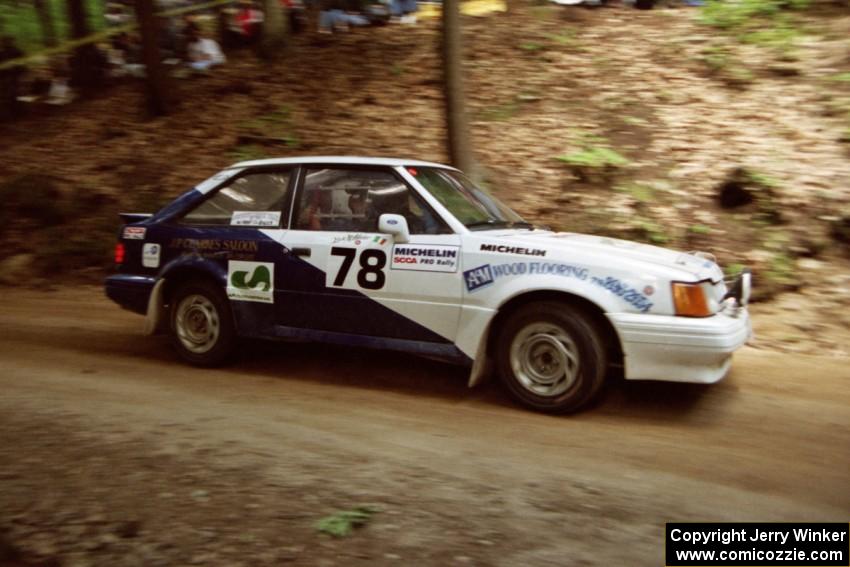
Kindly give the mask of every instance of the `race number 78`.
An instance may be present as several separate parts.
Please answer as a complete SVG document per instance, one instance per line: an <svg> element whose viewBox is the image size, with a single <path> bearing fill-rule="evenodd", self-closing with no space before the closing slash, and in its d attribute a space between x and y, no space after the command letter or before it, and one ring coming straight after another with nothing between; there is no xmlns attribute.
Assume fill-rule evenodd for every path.
<svg viewBox="0 0 850 567"><path fill-rule="evenodd" d="M383 269L386 265L387 259L385 252L377 249L366 249L360 254L359 263L360 268L357 273L357 283L362 289L377 290L384 287L386 278ZM342 286L354 262L358 252L357 248L333 247L331 251L331 256L341 256L343 260L339 270L332 285L338 287Z"/></svg>

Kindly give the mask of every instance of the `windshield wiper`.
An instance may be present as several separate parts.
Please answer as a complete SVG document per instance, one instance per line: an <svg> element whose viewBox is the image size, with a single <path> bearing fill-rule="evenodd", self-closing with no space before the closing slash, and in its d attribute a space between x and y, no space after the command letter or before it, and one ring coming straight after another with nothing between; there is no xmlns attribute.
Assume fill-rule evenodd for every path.
<svg viewBox="0 0 850 567"><path fill-rule="evenodd" d="M524 221L518 221L510 223L510 227L513 228L526 228L531 230L535 230L535 226L531 223Z"/></svg>

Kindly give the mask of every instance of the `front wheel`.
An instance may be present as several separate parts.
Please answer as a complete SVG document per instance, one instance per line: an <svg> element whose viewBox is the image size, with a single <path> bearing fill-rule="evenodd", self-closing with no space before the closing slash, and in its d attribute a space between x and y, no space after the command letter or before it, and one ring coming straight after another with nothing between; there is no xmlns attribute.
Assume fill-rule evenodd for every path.
<svg viewBox="0 0 850 567"><path fill-rule="evenodd" d="M228 360L233 353L236 342L235 330L229 301L219 287L208 281L189 281L176 289L171 301L171 341L180 356L192 364L205 367L221 365Z"/></svg>
<svg viewBox="0 0 850 567"><path fill-rule="evenodd" d="M575 411L590 402L600 390L604 381L607 361L604 343L593 320L581 310L569 304L556 302L539 302L525 305L507 319L498 337L496 361L500 378L512 396L522 404L535 410L550 413L565 413Z"/></svg>

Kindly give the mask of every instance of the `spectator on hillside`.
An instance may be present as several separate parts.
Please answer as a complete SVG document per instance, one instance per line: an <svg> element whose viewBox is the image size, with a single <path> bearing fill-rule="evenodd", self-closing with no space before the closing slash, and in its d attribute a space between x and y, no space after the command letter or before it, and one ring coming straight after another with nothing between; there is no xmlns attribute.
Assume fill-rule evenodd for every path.
<svg viewBox="0 0 850 567"><path fill-rule="evenodd" d="M201 31L197 23L191 15L187 14L183 16L182 27L181 27L178 34L178 57L185 60L188 60L188 46L191 38Z"/></svg>
<svg viewBox="0 0 850 567"><path fill-rule="evenodd" d="M130 23L132 19L132 17L128 9L124 6L120 4L108 3L105 8L104 17L105 22L108 27L114 27Z"/></svg>
<svg viewBox="0 0 850 567"><path fill-rule="evenodd" d="M234 33L240 44L245 45L251 45L257 42L260 36L262 24L264 20L264 16L263 12L256 8L251 0L241 0L239 9L234 16L233 20L230 25L230 30Z"/></svg>
<svg viewBox="0 0 850 567"><path fill-rule="evenodd" d="M76 95L69 85L70 70L67 61L63 59L53 62L51 71L52 75L45 103L52 105L64 105L73 101Z"/></svg>
<svg viewBox="0 0 850 567"><path fill-rule="evenodd" d="M370 20L361 13L361 6L359 0L320 0L320 4L319 33L323 33L327 34L336 31L348 31L350 26L365 26L370 24Z"/></svg>
<svg viewBox="0 0 850 567"><path fill-rule="evenodd" d="M110 74L115 77L129 76L138 77L144 76L144 66L141 60L141 47L139 38L136 33L130 34L122 32L112 37L108 54L108 60L111 67Z"/></svg>
<svg viewBox="0 0 850 567"><path fill-rule="evenodd" d="M330 34L336 31L349 31L342 4L342 0L319 0L318 4L320 10L318 32L322 34Z"/></svg>
<svg viewBox="0 0 850 567"><path fill-rule="evenodd" d="M187 49L189 65L192 69L199 71L204 71L216 65L225 63L226 59L218 44L215 40L203 37L200 31L192 31Z"/></svg>
<svg viewBox="0 0 850 567"><path fill-rule="evenodd" d="M291 33L299 33L306 27L307 21L307 16L303 0L279 0L281 8L285 14L288 14Z"/></svg>
<svg viewBox="0 0 850 567"><path fill-rule="evenodd" d="M418 9L417 0L390 0L390 10L392 17L391 22L395 23L410 24L415 24L417 20L415 13Z"/></svg>

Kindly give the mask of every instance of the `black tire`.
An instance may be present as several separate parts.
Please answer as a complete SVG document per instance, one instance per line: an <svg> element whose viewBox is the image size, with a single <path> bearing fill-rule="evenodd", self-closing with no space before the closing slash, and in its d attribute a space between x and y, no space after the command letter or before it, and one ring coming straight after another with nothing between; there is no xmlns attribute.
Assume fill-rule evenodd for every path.
<svg viewBox="0 0 850 567"><path fill-rule="evenodd" d="M201 280L191 280L179 285L172 295L170 302L170 339L175 349L184 360L196 366L209 367L219 366L229 361L235 350L237 341L234 322L229 300L221 289L211 281Z"/></svg>
<svg viewBox="0 0 850 567"><path fill-rule="evenodd" d="M498 374L510 394L521 404L537 411L560 414L576 411L593 400L604 384L607 362L605 343L592 318L579 308L566 303L546 302L531 303L520 308L506 319L498 335L495 356ZM564 376L558 380L561 367Z"/></svg>

